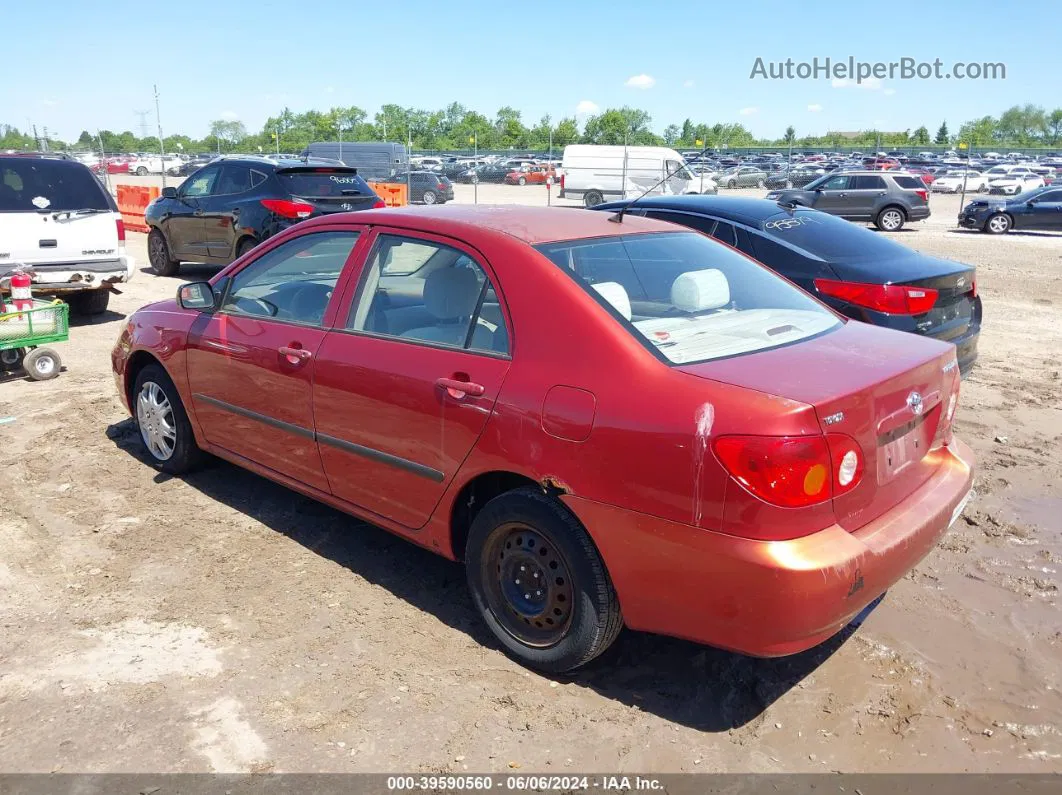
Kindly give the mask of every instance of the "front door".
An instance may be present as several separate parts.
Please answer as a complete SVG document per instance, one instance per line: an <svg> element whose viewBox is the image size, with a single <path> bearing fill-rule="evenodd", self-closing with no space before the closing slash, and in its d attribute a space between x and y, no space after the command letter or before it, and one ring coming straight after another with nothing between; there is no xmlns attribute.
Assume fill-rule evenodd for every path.
<svg viewBox="0 0 1062 795"><path fill-rule="evenodd" d="M504 310L482 258L473 250L451 239L397 231L378 234L356 292L317 352L313 402L318 444L332 494L414 530L423 526L485 427L509 367L509 338Z"/></svg>
<svg viewBox="0 0 1062 795"><path fill-rule="evenodd" d="M189 332L187 368L194 409L207 442L327 493L328 485L314 438L312 390L317 354L325 335L334 288L360 234L353 230L327 230L297 237L268 249L233 275L217 312L203 315Z"/></svg>
<svg viewBox="0 0 1062 795"><path fill-rule="evenodd" d="M816 197L813 205L815 209L838 215L844 215L847 201L847 190L850 180L849 176L840 175L827 179L816 191Z"/></svg>
<svg viewBox="0 0 1062 795"><path fill-rule="evenodd" d="M178 199L169 201L167 211L168 215L162 219L162 224L172 256L177 259L187 258L201 261L209 256L204 234L200 202L209 196L213 190L221 170L221 166L215 165L197 171L194 176L184 182L178 189Z"/></svg>

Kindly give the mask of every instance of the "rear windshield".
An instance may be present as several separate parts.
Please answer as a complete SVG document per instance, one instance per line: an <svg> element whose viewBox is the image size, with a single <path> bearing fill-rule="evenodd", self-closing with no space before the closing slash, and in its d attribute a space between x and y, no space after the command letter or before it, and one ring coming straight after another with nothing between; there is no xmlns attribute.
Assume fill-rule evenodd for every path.
<svg viewBox="0 0 1062 795"><path fill-rule="evenodd" d="M112 205L108 196L98 181L85 166L64 161L32 158L4 159L0 165L0 212L36 212L87 209L111 211Z"/></svg>
<svg viewBox="0 0 1062 795"><path fill-rule="evenodd" d="M372 191L362 177L348 170L337 170L320 168L308 171L278 171L277 174L282 186L294 196L312 198L340 197L344 196L369 195Z"/></svg>
<svg viewBox="0 0 1062 795"><path fill-rule="evenodd" d="M699 362L778 347L812 337L839 326L837 318L797 288L732 249L697 233L661 233L577 240L539 245L538 250L585 286L589 293L663 360L676 364Z"/></svg>
<svg viewBox="0 0 1062 795"><path fill-rule="evenodd" d="M918 177L897 175L894 179L897 185L902 188L909 189L921 189L925 187L924 183Z"/></svg>
<svg viewBox="0 0 1062 795"><path fill-rule="evenodd" d="M814 210L797 210L793 212L781 212L766 219L762 226L763 232L829 262L859 261L880 258L894 258L910 255L910 250L878 233L835 216Z"/></svg>

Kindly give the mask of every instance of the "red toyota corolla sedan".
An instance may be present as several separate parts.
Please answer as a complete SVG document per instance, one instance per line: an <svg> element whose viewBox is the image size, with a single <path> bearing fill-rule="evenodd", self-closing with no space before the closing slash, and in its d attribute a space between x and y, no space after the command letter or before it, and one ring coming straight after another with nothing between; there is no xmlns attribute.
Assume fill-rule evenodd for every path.
<svg viewBox="0 0 1062 795"><path fill-rule="evenodd" d="M572 670L602 653L625 625L761 656L785 655L809 648L834 634L924 557L963 509L972 479L970 450L951 435L960 381L952 345L846 320L743 254L696 232L651 219L555 208L447 206L331 215L300 224L260 245L208 281L183 285L176 300L150 305L132 314L112 353L117 387L157 468L179 475L211 453L466 564L471 594L484 620L510 654L529 666L549 671Z"/></svg>

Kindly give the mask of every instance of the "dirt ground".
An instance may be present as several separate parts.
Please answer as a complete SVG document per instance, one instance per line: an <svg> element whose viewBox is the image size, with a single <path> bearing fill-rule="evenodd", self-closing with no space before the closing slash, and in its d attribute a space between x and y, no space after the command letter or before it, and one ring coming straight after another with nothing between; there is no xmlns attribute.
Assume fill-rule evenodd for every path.
<svg viewBox="0 0 1062 795"><path fill-rule="evenodd" d="M180 279L155 277L144 268L96 322L78 324L61 350L66 370L57 380L37 384L12 376L0 385L0 446L0 768L3 772L286 771L668 772L751 771L1062 771L1062 625L1058 605L1062 563L1062 379L1062 234L1030 233L993 237L954 229L958 199L934 196L932 218L896 235L919 250L976 264L985 313L978 366L964 384L957 429L978 454L977 496L940 546L857 626L810 652L783 660L753 660L679 641L628 632L589 669L553 682L520 667L501 654L473 613L460 567L255 476L221 462L187 479L167 479L145 464L133 429L116 396L108 354L125 316L144 303L173 295ZM545 203L544 187L482 187L480 201ZM145 264L145 237L130 233L129 249ZM210 269L186 265L181 278L209 276ZM458 201L471 201L471 186L458 186Z"/></svg>

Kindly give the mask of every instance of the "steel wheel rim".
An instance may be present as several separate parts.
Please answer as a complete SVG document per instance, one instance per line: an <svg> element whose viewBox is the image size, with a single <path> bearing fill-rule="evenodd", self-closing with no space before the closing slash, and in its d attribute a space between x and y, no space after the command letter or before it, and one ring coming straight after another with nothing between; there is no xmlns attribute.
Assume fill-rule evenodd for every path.
<svg viewBox="0 0 1062 795"><path fill-rule="evenodd" d="M901 217L898 211L889 211L882 215L882 224L886 229L890 230L897 229L901 221Z"/></svg>
<svg viewBox="0 0 1062 795"><path fill-rule="evenodd" d="M481 564L481 572L489 607L495 618L505 631L522 644L537 648L547 648L561 642L571 624L574 595L569 566L558 548L541 534L524 524L510 523L497 527L489 538Z"/></svg>
<svg viewBox="0 0 1062 795"><path fill-rule="evenodd" d="M163 461L169 460L174 454L177 438L176 428L172 406L164 390L156 382L148 381L142 385L137 400L137 420L143 442L153 456L157 459Z"/></svg>
<svg viewBox="0 0 1062 795"><path fill-rule="evenodd" d="M989 220L989 225L992 230L997 232L1001 232L1007 230L1008 223L1005 217L1000 215L1001 216L995 216Z"/></svg>
<svg viewBox="0 0 1062 795"><path fill-rule="evenodd" d="M47 376L53 373L56 368L55 358L47 354L43 354L35 358L32 365L35 371L42 376Z"/></svg>

